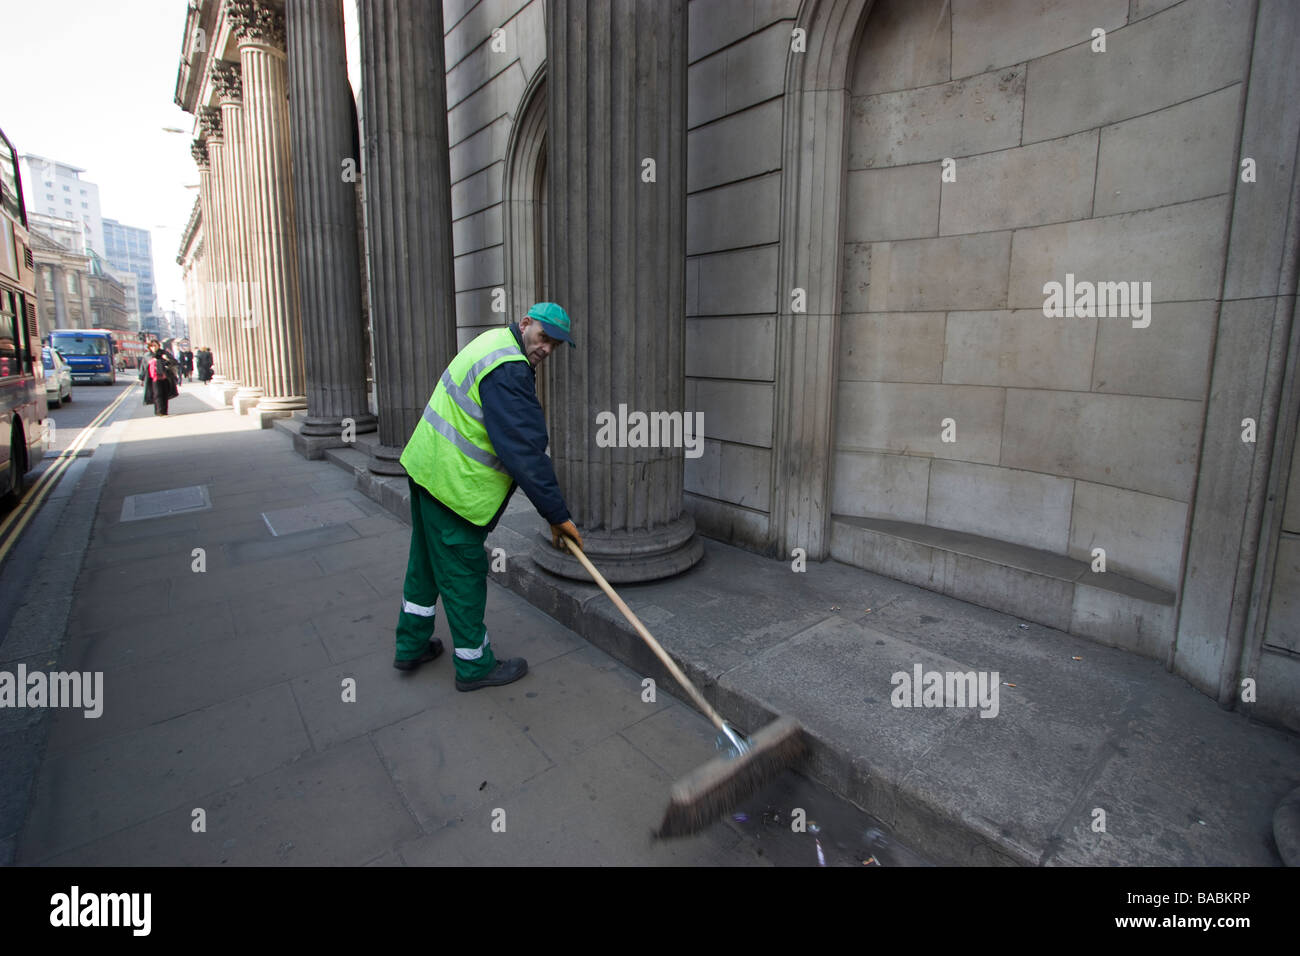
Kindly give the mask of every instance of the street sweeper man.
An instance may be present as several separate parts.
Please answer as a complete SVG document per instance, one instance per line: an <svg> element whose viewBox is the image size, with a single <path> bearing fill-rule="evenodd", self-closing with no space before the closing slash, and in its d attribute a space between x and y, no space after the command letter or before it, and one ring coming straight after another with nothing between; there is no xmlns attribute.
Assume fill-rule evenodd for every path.
<svg viewBox="0 0 1300 956"><path fill-rule="evenodd" d="M545 420L535 390L535 370L561 342L573 346L568 313L556 303L537 303L517 323L482 333L459 352L444 372L400 458L409 478L411 510L411 544L396 635L395 668L409 671L441 654L442 642L434 638L436 605L440 597L454 643L455 685L460 692L512 683L527 673L527 662L523 658L497 659L484 625L489 562L483 546L488 533L495 527L516 487L520 487L550 526L553 544L562 550L561 535L571 536L580 547L583 539L571 519L546 450L549 444Z"/></svg>

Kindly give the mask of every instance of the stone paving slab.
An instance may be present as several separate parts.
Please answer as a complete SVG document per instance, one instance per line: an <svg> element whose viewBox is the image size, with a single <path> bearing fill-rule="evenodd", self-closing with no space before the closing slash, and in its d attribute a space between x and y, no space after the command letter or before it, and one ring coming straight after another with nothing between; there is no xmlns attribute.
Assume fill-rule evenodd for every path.
<svg viewBox="0 0 1300 956"><path fill-rule="evenodd" d="M358 866L377 854L420 835L371 740L360 738L328 751L304 757L240 785L214 792L149 820L47 860L55 866L141 866L160 865L235 866ZM204 810L203 832L194 832L195 808ZM364 812L343 816L340 807L364 808Z"/></svg>
<svg viewBox="0 0 1300 956"><path fill-rule="evenodd" d="M49 744L51 753L104 742L114 736L150 726L271 686L328 665L328 656L309 622L297 622L262 634L214 639L180 647L169 653L107 671L103 677L104 712L97 720L56 720ZM176 631L181 632L183 625L177 621Z"/></svg>
<svg viewBox="0 0 1300 956"><path fill-rule="evenodd" d="M554 765L552 761L489 693L456 693L440 700L438 708L425 710L376 732L373 738L395 782L425 831L432 832L515 789L518 785Z"/></svg>
<svg viewBox="0 0 1300 956"><path fill-rule="evenodd" d="M81 633L70 639L64 647L62 664L68 669L108 672L118 668L170 655L180 650L211 641L228 641L234 633L233 618L225 600L218 598L193 605L188 612L177 616L175 630L142 626L139 614L135 619L107 628Z"/></svg>
<svg viewBox="0 0 1300 956"><path fill-rule="evenodd" d="M282 684L67 753L48 753L43 763L27 824L20 837L18 863L43 863L51 857L176 808L189 805L222 787L266 773L310 751L310 744L290 688ZM52 735L62 720L82 720L80 713L58 711Z"/></svg>
<svg viewBox="0 0 1300 956"><path fill-rule="evenodd" d="M715 827L691 841L652 841L650 832L663 816L663 794L672 782L664 772L619 735L611 735L583 753L534 777L494 801L487 801L431 836L426 844L401 851L408 862L423 863L451 852L452 858L487 866L619 865L631 861L645 865L732 865L748 862L741 855L728 853L739 838L726 827Z"/></svg>

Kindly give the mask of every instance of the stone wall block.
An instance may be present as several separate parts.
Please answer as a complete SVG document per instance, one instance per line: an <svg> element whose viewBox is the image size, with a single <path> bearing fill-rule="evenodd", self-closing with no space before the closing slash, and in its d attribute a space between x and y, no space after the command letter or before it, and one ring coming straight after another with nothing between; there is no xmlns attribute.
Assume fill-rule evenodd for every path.
<svg viewBox="0 0 1300 956"><path fill-rule="evenodd" d="M948 312L943 382L951 384L989 385L1019 388L1042 388L1086 391L1090 389L1094 347L1099 319L1091 318L1047 318L1040 310Z"/></svg>
<svg viewBox="0 0 1300 956"><path fill-rule="evenodd" d="M945 235L993 231L1001 229L1085 219L1091 215L1097 150L1098 132L1094 130L1055 140L957 160L952 168L957 181L943 183L942 212L938 233Z"/></svg>
<svg viewBox="0 0 1300 956"><path fill-rule="evenodd" d="M1188 100L1245 79L1250 52L1251 2L1247 0L1186 0L1170 10L1107 34L1106 53L1094 53L1089 41L1029 62L1025 91L1023 142L1031 143L1109 124Z"/></svg>
<svg viewBox="0 0 1300 956"><path fill-rule="evenodd" d="M1007 393L1005 437L1000 461L1004 466L1097 482L1186 502L1195 472L1201 424L1201 403L1178 400L1011 388Z"/></svg>
<svg viewBox="0 0 1300 956"><path fill-rule="evenodd" d="M875 168L938 161L946 157L963 157L1019 145L1026 73L1023 66L1010 68L924 88L851 98L849 130L849 168Z"/></svg>
<svg viewBox="0 0 1300 956"><path fill-rule="evenodd" d="M1157 209L1081 221L1017 230L1012 243L1009 300L1010 308L1043 308L1045 298L1043 287L1049 281L1065 283L1067 274L1074 274L1076 282L1151 281L1151 299L1156 303L1214 298L1218 297L1224 258L1226 197L1195 201Z"/></svg>
<svg viewBox="0 0 1300 956"><path fill-rule="evenodd" d="M1090 41L1092 28L1103 28L1109 33L1126 25L1130 0L1092 0L1086 4L1073 0L953 0L952 21L952 76L960 77L1019 63Z"/></svg>
<svg viewBox="0 0 1300 956"><path fill-rule="evenodd" d="M932 460L908 455L837 451L835 455L832 482L832 512L838 515L881 518L918 523L925 523L929 476Z"/></svg>
<svg viewBox="0 0 1300 956"><path fill-rule="evenodd" d="M1105 549L1107 571L1118 573L1170 590L1176 589L1180 572L1187 508L1185 502L1083 481L1076 482L1068 552L1069 556L1091 564L1093 548Z"/></svg>
<svg viewBox="0 0 1300 956"><path fill-rule="evenodd" d="M941 186L941 165L928 163L902 167L849 171L846 175L844 241L861 242L905 239L936 236L938 232Z"/></svg>
<svg viewBox="0 0 1300 956"><path fill-rule="evenodd" d="M997 464L1001 445L1005 390L999 388L866 382L841 382L839 386L835 441L838 450L881 451ZM943 421L950 418L955 422L955 442L942 441Z"/></svg>
<svg viewBox="0 0 1300 956"><path fill-rule="evenodd" d="M1025 471L966 462L935 460L930 467L928 500L925 523L937 527L972 533L1059 553L1065 552L1069 534L1074 481L1068 479Z"/></svg>

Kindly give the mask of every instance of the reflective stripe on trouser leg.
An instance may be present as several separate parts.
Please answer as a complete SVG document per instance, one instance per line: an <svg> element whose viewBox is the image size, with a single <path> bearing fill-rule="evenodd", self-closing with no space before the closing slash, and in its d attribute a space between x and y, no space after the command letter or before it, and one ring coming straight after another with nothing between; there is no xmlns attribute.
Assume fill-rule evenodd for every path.
<svg viewBox="0 0 1300 956"><path fill-rule="evenodd" d="M489 564L484 548L486 529L472 524L448 509L420 488L422 518L426 521L426 537L431 544L432 561L442 608L453 639L455 675L459 680L477 680L492 670L496 662L484 622Z"/></svg>
<svg viewBox="0 0 1300 956"><path fill-rule="evenodd" d="M428 642L434 633L436 621L436 605L439 595L437 587L426 524L423 513L427 508L427 496L422 497L416 493L417 486L407 478L411 491L412 529L407 571L403 587L403 600L396 631L396 660L411 660L421 658Z"/></svg>

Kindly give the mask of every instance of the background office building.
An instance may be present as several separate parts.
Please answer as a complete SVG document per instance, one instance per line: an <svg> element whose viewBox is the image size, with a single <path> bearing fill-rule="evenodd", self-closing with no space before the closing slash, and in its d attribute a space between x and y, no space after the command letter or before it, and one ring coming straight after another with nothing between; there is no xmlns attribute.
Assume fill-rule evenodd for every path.
<svg viewBox="0 0 1300 956"><path fill-rule="evenodd" d="M151 233L145 229L124 225L110 218L102 220L105 249L104 256L115 269L135 274L137 278L138 312L143 318L157 313L154 280L154 268Z"/></svg>
<svg viewBox="0 0 1300 956"><path fill-rule="evenodd" d="M82 222L85 228L87 245L101 256L105 254L103 223L100 208L99 186L80 178L81 168L34 154L23 154L20 158L23 187L28 215L39 214L60 219L72 219Z"/></svg>

